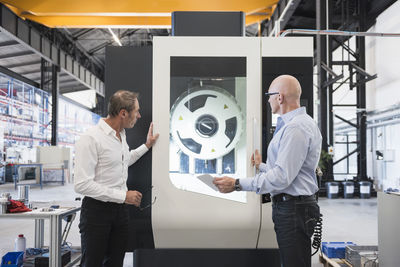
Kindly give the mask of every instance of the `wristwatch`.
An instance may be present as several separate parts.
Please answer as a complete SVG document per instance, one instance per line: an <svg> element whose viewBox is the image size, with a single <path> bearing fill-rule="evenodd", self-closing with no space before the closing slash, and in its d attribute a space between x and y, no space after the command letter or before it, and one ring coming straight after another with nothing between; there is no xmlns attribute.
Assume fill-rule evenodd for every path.
<svg viewBox="0 0 400 267"><path fill-rule="evenodd" d="M236 178L234 187L235 191L241 191L242 189L242 185L241 187L240 182L238 178L237 180Z"/></svg>

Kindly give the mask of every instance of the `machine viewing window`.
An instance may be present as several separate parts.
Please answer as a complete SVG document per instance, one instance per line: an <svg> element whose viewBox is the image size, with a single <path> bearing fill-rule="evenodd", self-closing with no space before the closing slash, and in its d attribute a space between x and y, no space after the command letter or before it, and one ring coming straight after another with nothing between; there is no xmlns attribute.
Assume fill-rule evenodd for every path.
<svg viewBox="0 0 400 267"><path fill-rule="evenodd" d="M246 57L171 57L170 98L170 163L169 167L171 182L179 189L242 202L246 202L246 192L234 192L230 194L220 194L211 182L212 178L217 176L246 177ZM203 174L209 174L211 177Z"/></svg>

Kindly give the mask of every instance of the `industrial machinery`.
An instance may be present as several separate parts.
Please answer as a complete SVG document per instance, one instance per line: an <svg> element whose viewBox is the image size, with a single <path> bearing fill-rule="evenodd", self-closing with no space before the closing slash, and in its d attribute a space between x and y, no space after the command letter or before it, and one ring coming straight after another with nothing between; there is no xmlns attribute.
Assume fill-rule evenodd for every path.
<svg viewBox="0 0 400 267"><path fill-rule="evenodd" d="M153 37L153 50L148 47L112 47L108 49L106 86L109 98L116 88L131 88L139 91L143 118L131 131L127 131L127 141L131 148L141 145L143 140L139 137L146 134L149 123L153 120L154 130L160 136L155 146L129 169L128 189L143 191L142 207L131 207L130 248L134 253L134 266L142 267L163 265L172 266L243 266L245 262L254 266L281 266L271 217L272 211L271 203L265 203L264 198L256 193L236 191L228 194L219 193L212 183L213 177L229 176L236 178L253 177L257 171L250 165L250 158L255 149L259 149L265 156L266 146L272 135L276 117L272 117L264 93L273 79L282 74L294 75L303 86L301 104L307 106L307 110L312 116L313 100L312 80L313 62L313 39L308 37L262 38L240 37Z"/></svg>
<svg viewBox="0 0 400 267"><path fill-rule="evenodd" d="M251 177L256 173L250 162L250 158L255 149L261 149L261 117L263 93L268 88L262 88L262 62L269 57L309 57L312 61L312 38L261 38L225 37L155 37L153 44L153 114L154 130L161 134L157 144L153 149L153 168L152 172L153 196L158 197L151 211L154 242L156 248L277 248L271 217L271 204L262 204L260 196L250 192L234 192L227 194L219 193L202 174L208 174L214 177L228 176L236 178ZM297 45L293 46L295 40Z"/></svg>

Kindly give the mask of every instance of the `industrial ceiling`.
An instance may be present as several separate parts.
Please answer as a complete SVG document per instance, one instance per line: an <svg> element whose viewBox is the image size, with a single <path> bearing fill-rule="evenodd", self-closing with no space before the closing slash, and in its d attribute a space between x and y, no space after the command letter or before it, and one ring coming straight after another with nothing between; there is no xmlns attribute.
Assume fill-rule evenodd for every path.
<svg viewBox="0 0 400 267"><path fill-rule="evenodd" d="M273 12L278 0L249 0L245 1L239 0L202 0L204 1L170 0L136 1L118 0L111 1L107 0L65 0L61 1L47 0L7 0L1 1L9 6L17 14L21 17L35 21L48 27L83 28L100 28L104 27L123 28L170 28L171 24L171 12L178 11L243 11L246 15L246 25L257 23L269 18Z"/></svg>
<svg viewBox="0 0 400 267"><path fill-rule="evenodd" d="M41 38L50 44L51 49L60 48L60 63L65 63L65 68L61 68L60 79L60 93L90 89L95 89L98 93L103 89L105 56L105 47L112 45L123 45L136 46L151 45L153 36L171 35L171 11L243 11L246 15L246 35L255 36L261 32L267 36L276 22L280 23L280 30L291 28L304 28L315 29L315 0L245 0L194 1L174 0L135 1L119 0L110 1L106 0L0 0L3 13L11 13L16 16L17 26L24 24L24 28L32 29L32 33L25 34L25 38L31 41L33 33L40 34ZM43 58L50 63L51 57L44 58L42 48L36 53L24 44L31 44L26 41L21 41L20 31L9 35L0 26L0 71L15 73L22 78L34 81L36 85L40 83ZM376 17L395 1L391 0L366 0L368 4L368 26L373 25ZM343 18L340 14L343 0L329 0L334 2L333 19L333 28L337 27ZM9 24L9 18L3 17L0 22L3 26ZM350 15L352 11L351 4L347 9Z"/></svg>

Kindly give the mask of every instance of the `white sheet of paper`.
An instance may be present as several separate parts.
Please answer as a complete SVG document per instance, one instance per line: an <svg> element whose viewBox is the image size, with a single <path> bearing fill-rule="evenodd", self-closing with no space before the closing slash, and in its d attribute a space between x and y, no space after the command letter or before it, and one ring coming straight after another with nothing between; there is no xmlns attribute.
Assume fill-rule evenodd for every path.
<svg viewBox="0 0 400 267"><path fill-rule="evenodd" d="M204 174L196 177L208 186L212 188L213 190L218 191L219 191L217 186L213 184L214 177L208 174Z"/></svg>

